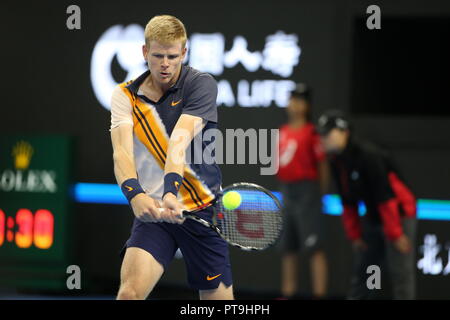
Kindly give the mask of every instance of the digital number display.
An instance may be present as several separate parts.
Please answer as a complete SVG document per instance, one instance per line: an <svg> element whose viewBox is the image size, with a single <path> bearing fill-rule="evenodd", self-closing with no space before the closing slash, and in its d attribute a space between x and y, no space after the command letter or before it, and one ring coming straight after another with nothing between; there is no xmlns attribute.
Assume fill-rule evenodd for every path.
<svg viewBox="0 0 450 320"><path fill-rule="evenodd" d="M5 228L6 224L5 223L6 217L4 212L0 209L0 246L2 246L4 242L5 234Z"/></svg>
<svg viewBox="0 0 450 320"><path fill-rule="evenodd" d="M49 210L41 209L35 213L34 224L34 235L33 237L34 241L34 245L38 248L43 249L47 249L51 247L53 243L54 233L54 218L52 213Z"/></svg>
<svg viewBox="0 0 450 320"><path fill-rule="evenodd" d="M4 210L0 209L0 248L6 242L14 243L19 248L25 249L33 246L40 249L48 249L52 246L54 239L54 216L49 210L43 209L39 209L34 213L28 209L22 208L17 211L14 218L10 216L7 217Z"/></svg>

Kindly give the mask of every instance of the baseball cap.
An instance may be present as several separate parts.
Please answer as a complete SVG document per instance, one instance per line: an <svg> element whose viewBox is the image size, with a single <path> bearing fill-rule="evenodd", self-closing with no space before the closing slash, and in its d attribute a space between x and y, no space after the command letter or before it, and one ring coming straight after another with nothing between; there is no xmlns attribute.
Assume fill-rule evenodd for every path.
<svg viewBox="0 0 450 320"><path fill-rule="evenodd" d="M302 98L306 100L306 101L310 101L312 97L312 91L310 87L305 83L297 83L294 90L291 93L291 97Z"/></svg>
<svg viewBox="0 0 450 320"><path fill-rule="evenodd" d="M317 132L321 135L327 135L332 129L336 128L344 130L346 129L350 129L350 123L347 117L342 111L338 110L328 110L322 114L319 118L318 123L316 128Z"/></svg>

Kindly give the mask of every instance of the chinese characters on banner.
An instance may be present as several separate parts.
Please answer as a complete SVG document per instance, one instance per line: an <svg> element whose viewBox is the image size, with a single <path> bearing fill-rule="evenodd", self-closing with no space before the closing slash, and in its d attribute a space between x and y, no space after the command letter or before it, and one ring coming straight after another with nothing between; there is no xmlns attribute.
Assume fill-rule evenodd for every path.
<svg viewBox="0 0 450 320"><path fill-rule="evenodd" d="M295 83L291 78L295 68L299 65L301 51L296 34L287 34L282 31L278 31L265 37L265 44L261 51L249 51L247 39L240 34L233 38L231 48L226 50L226 37L221 33L193 33L188 41L188 53L184 62L201 71L212 74L218 82L218 95L217 102L218 106L263 107L274 105L278 107L286 107L290 93L295 87ZM125 27L119 25L110 27L100 38L94 48L91 63L91 79L93 88L97 98L106 109L110 109L109 102L112 91L117 83L112 76L111 67L114 57L117 57L117 61L121 68L128 72L125 81L135 78L146 70L146 65L141 55L141 47L144 42L143 36L144 30L140 25L133 24ZM227 79L224 71L238 67L238 65L242 66L249 74L243 73L241 79ZM248 80L255 77L251 74L260 70L271 72L273 77L264 79Z"/></svg>
<svg viewBox="0 0 450 320"><path fill-rule="evenodd" d="M436 235L432 234L426 234L424 238L424 242L420 249L420 253L422 254L422 258L417 262L417 266L419 270L421 270L423 274L437 275L441 274L446 275L450 274L450 246L444 246L438 243ZM447 251L447 264L445 265L444 261L440 255L441 251Z"/></svg>

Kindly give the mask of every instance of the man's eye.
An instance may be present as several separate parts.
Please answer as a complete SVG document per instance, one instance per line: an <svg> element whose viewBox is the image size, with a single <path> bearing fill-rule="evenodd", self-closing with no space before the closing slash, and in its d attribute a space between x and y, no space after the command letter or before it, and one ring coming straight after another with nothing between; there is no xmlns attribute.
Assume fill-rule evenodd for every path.
<svg viewBox="0 0 450 320"><path fill-rule="evenodd" d="M163 58L163 55L157 54L152 55L157 58Z"/></svg>
<svg viewBox="0 0 450 320"><path fill-rule="evenodd" d="M178 55L169 55L168 58L172 60L178 57Z"/></svg>

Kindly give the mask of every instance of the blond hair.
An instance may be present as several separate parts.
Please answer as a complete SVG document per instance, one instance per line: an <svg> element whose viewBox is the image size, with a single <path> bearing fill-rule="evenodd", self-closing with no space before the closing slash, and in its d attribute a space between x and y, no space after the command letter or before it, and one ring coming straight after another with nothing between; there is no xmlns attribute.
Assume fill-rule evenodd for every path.
<svg viewBox="0 0 450 320"><path fill-rule="evenodd" d="M184 25L180 20L173 16L169 15L159 15L152 18L147 24L145 28L145 42L148 49L150 41L154 40L162 44L169 44L178 41L182 41L182 46L184 49L187 39L187 34Z"/></svg>

